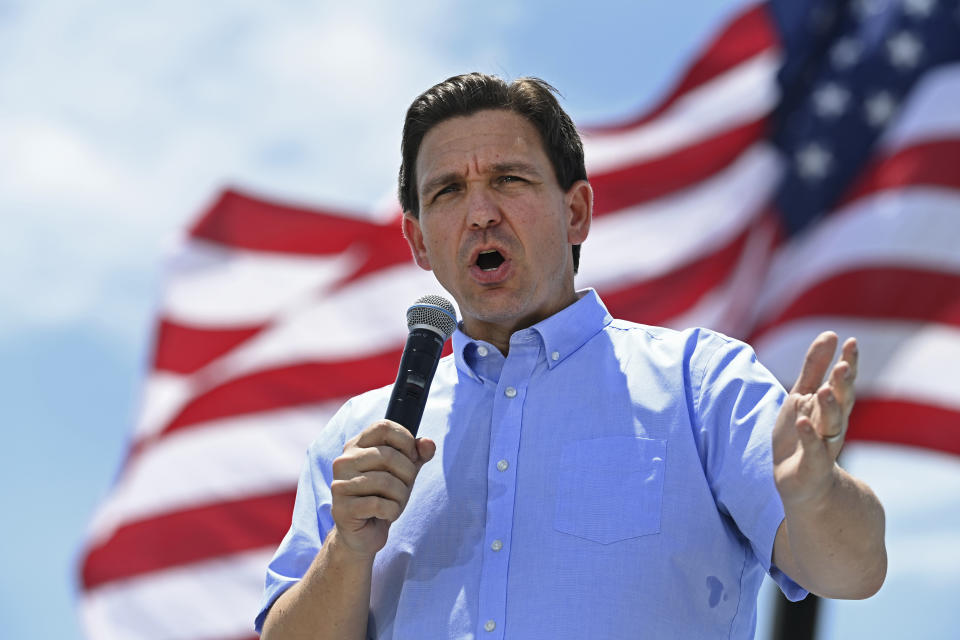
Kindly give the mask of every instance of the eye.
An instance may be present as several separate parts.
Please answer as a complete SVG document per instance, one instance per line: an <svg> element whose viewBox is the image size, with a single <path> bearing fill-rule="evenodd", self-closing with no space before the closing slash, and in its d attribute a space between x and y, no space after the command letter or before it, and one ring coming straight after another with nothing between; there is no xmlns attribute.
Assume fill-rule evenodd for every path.
<svg viewBox="0 0 960 640"><path fill-rule="evenodd" d="M440 189L435 193L434 198L435 199L443 195L457 191L458 189L457 185L451 184Z"/></svg>
<svg viewBox="0 0 960 640"><path fill-rule="evenodd" d="M512 183L527 182L524 178L514 175L505 175L498 178L499 182L504 183Z"/></svg>

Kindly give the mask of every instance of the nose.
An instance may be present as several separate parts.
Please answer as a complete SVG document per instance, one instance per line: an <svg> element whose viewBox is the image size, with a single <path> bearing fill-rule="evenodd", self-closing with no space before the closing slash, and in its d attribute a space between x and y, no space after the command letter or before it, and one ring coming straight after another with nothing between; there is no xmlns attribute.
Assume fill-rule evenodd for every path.
<svg viewBox="0 0 960 640"><path fill-rule="evenodd" d="M468 195L468 223L470 228L477 229L483 229L496 224L501 220L501 213L497 204L490 194L481 189L475 189Z"/></svg>

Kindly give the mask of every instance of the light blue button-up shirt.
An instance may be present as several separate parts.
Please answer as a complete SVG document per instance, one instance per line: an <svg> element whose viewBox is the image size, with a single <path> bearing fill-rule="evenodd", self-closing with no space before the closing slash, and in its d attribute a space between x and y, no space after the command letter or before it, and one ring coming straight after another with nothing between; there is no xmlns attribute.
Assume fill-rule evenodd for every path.
<svg viewBox="0 0 960 640"><path fill-rule="evenodd" d="M418 435L437 441L437 456L421 470L407 506L375 560L368 633L371 638L465 638L492 639L752 638L755 630L757 592L767 570L791 599L806 593L770 564L775 534L784 512L772 478L771 430L786 393L745 344L702 329L679 332L611 319L595 292L588 290L571 306L532 327L513 333L507 358L492 345L455 332L452 356L441 360ZM383 416L391 388L387 387L354 398L342 408L309 449L299 484L292 525L268 568L264 604L256 622L258 630L269 605L304 574L331 528L331 464L349 439Z"/></svg>

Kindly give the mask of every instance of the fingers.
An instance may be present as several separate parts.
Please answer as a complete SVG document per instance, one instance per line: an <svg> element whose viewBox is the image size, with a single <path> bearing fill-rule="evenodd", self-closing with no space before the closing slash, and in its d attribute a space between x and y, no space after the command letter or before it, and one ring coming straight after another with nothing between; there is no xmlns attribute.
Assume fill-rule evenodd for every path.
<svg viewBox="0 0 960 640"><path fill-rule="evenodd" d="M826 331L818 335L811 344L806 354L800 374L791 392L803 394L808 394L816 392L823 380L835 352L838 340L837 334L831 331Z"/></svg>
<svg viewBox="0 0 960 640"><path fill-rule="evenodd" d="M843 404L848 404L852 408L854 384L857 374L859 363L859 353L856 338L848 338L842 348L840 358L831 374L830 383L838 394L838 397ZM849 396L849 402L844 402L848 399L845 396Z"/></svg>
<svg viewBox="0 0 960 640"><path fill-rule="evenodd" d="M814 423L820 436L832 444L840 440L844 437L849 418L855 399L855 381L858 364L858 350L855 338L849 338L843 345L840 359L831 371L827 384L822 386L816 393L818 411L820 419Z"/></svg>
<svg viewBox="0 0 960 640"><path fill-rule="evenodd" d="M806 450L809 451L815 448L819 448L823 446L822 439L817 432L810 418L805 416L799 418L795 424L801 446Z"/></svg>
<svg viewBox="0 0 960 640"><path fill-rule="evenodd" d="M825 385L816 393L816 400L817 406L812 424L818 436L832 443L837 438L842 437L846 421L846 412L835 395L832 387Z"/></svg>
<svg viewBox="0 0 960 640"><path fill-rule="evenodd" d="M395 422L384 419L376 422L362 432L355 440L355 446L362 447L372 447L380 445L387 445L405 454L413 462L417 462L418 456L416 444L412 435L407 429Z"/></svg>
<svg viewBox="0 0 960 640"><path fill-rule="evenodd" d="M384 520L388 523L394 522L401 515L403 507L399 502L375 496L346 496L335 492L331 509L331 513L338 529L345 532L350 533L363 528L372 519ZM334 481L331 487L332 491L339 481Z"/></svg>
<svg viewBox="0 0 960 640"><path fill-rule="evenodd" d="M853 377L855 378L857 374L859 361L859 350L856 338L852 337L846 340L842 348L841 360L849 363L850 365Z"/></svg>
<svg viewBox="0 0 960 640"><path fill-rule="evenodd" d="M421 466L435 455L437 444L426 438L417 440L402 426L392 421L382 420L374 423L346 444L343 454L332 462L334 480L331 484L333 517L337 525L348 531L360 529L367 520L376 519L392 522L398 518L406 506L415 480Z"/></svg>
<svg viewBox="0 0 960 640"><path fill-rule="evenodd" d="M395 520L405 507L409 497L410 487L391 473L380 471L372 471L346 480L334 480L331 484L331 491L335 503L340 503L344 505L349 516L358 520L375 517L390 521ZM355 498L350 501L345 498Z"/></svg>

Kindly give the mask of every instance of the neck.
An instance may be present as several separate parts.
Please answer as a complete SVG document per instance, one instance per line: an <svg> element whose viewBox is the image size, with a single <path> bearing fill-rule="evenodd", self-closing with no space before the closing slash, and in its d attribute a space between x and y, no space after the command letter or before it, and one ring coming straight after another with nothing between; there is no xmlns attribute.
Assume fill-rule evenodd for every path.
<svg viewBox="0 0 960 640"><path fill-rule="evenodd" d="M517 318L499 319L483 319L475 317L463 317L462 329L465 334L476 340L482 340L495 346L504 356L508 355L511 336L516 332L530 327L562 310L577 301L581 297L572 291L570 297L556 307L544 312L540 312Z"/></svg>

